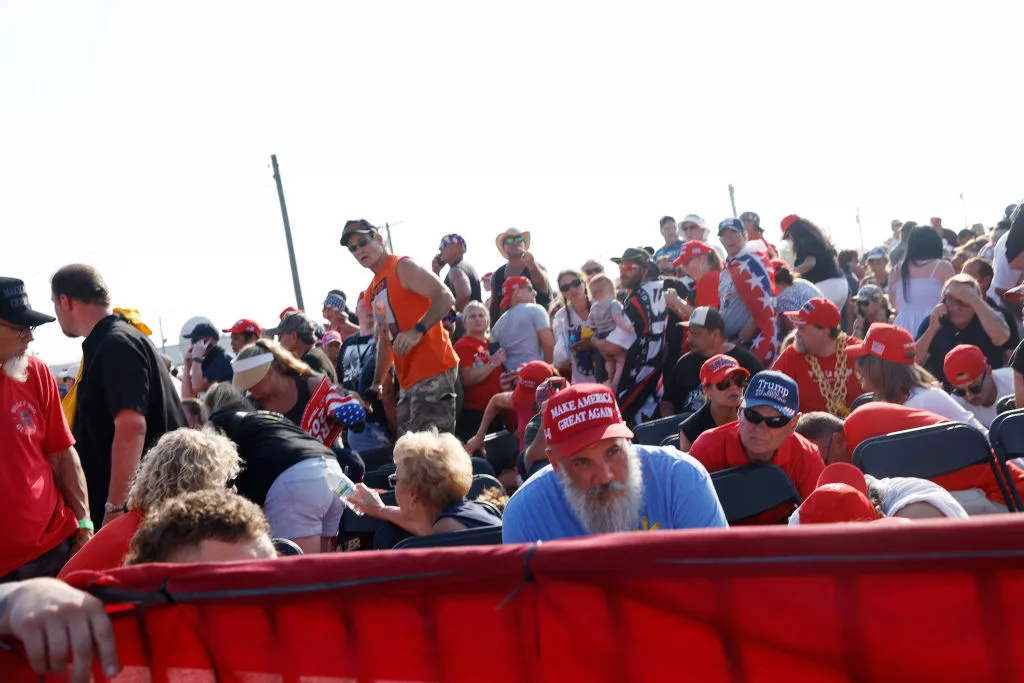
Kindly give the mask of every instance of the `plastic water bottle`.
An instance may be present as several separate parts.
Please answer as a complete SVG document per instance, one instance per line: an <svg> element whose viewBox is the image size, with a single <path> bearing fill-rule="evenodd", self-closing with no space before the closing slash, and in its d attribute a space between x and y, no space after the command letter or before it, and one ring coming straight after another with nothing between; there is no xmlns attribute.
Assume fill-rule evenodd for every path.
<svg viewBox="0 0 1024 683"><path fill-rule="evenodd" d="M326 475L327 481L333 493L341 499L350 510L361 516L364 514L352 504L350 499L356 494L356 484L342 472L336 471L328 468Z"/></svg>

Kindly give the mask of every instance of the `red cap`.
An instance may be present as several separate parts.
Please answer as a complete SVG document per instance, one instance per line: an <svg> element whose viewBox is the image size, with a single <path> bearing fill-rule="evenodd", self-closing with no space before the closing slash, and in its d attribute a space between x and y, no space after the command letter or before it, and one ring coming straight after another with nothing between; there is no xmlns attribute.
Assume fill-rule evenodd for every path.
<svg viewBox="0 0 1024 683"><path fill-rule="evenodd" d="M515 276L505 280L502 285L502 295L501 308L509 307L510 299L514 292L522 288L528 287L532 287L532 283L528 278L521 276Z"/></svg>
<svg viewBox="0 0 1024 683"><path fill-rule="evenodd" d="M735 373L740 373L749 379L750 373L745 368L741 367L736 359L731 356L723 354L718 354L710 358L704 362L700 370L700 383L705 386L718 383Z"/></svg>
<svg viewBox="0 0 1024 683"><path fill-rule="evenodd" d="M798 508L799 524L839 523L844 522L870 522L878 519L878 513L865 494L850 485L842 483L830 483L816 488Z"/></svg>
<svg viewBox="0 0 1024 683"><path fill-rule="evenodd" d="M822 297L814 297L805 303L803 307L797 311L788 311L783 313L794 325L801 327L809 324L829 329L838 327L841 322L841 314L837 307L829 299Z"/></svg>
<svg viewBox="0 0 1024 683"><path fill-rule="evenodd" d="M684 243L680 249L680 254L673 262L673 266L679 267L684 265L697 256L705 255L711 252L711 248L705 243L699 240L691 240Z"/></svg>
<svg viewBox="0 0 1024 683"><path fill-rule="evenodd" d="M539 385L547 379L555 375L555 370L553 366L543 361L532 361L520 366L517 372L517 383L512 396L513 403L534 403L536 390Z"/></svg>
<svg viewBox="0 0 1024 683"><path fill-rule="evenodd" d="M293 312L299 312L299 309L292 306L289 306L282 311L279 315L279 320L283 320L286 315Z"/></svg>
<svg viewBox="0 0 1024 683"><path fill-rule="evenodd" d="M866 482L863 472L852 464L843 462L838 462L825 467L821 473L816 483L816 488L821 487L827 484L845 484L856 489L866 496L868 495L868 491Z"/></svg>
<svg viewBox="0 0 1024 683"><path fill-rule="evenodd" d="M975 381L985 372L989 365L987 359L978 346L962 344L955 347L947 353L944 360L943 371L948 382L953 385L971 384Z"/></svg>
<svg viewBox="0 0 1024 683"><path fill-rule="evenodd" d="M905 364L911 364L915 362L916 350L915 342L911 334L899 326L883 323L873 323L869 329L863 343L858 346L847 347L846 352L848 357L855 358L872 355L894 363Z"/></svg>
<svg viewBox="0 0 1024 683"><path fill-rule="evenodd" d="M614 393L607 386L596 384L575 384L559 392L548 400L543 415L543 426L547 443L562 458L566 458L601 440L618 437L632 439L634 435L624 422L618 407Z"/></svg>
<svg viewBox="0 0 1024 683"><path fill-rule="evenodd" d="M263 332L262 328L254 321L247 319L240 319L231 327L221 331L232 334L252 333L260 336Z"/></svg>
<svg viewBox="0 0 1024 683"><path fill-rule="evenodd" d="M782 233L785 234L790 227L797 221L800 220L799 215L791 214L782 219L781 224L780 222Z"/></svg>

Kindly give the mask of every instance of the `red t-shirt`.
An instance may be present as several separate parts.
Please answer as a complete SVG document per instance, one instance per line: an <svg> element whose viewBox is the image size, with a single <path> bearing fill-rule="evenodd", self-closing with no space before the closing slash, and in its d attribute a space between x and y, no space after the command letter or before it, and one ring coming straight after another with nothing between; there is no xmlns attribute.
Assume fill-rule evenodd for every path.
<svg viewBox="0 0 1024 683"><path fill-rule="evenodd" d="M77 520L57 489L48 456L73 446L74 440L63 414L56 381L46 365L36 357L28 357L28 380L23 383L15 381L0 371L0 451L3 461L0 471L0 495L5 509L0 546L0 577L56 547L79 528Z"/></svg>
<svg viewBox="0 0 1024 683"><path fill-rule="evenodd" d="M502 372L502 367L498 365L484 381L471 386L463 385L463 409L484 411L491 397L501 392L500 379ZM490 359L489 347L487 342L467 335L460 338L454 345L454 349L459 358L459 367L480 367L487 364Z"/></svg>
<svg viewBox="0 0 1024 683"><path fill-rule="evenodd" d="M797 382L800 402L799 407L801 412L822 411L829 412L824 399L804 355L791 345L777 358L772 368L791 377ZM855 371L855 359L848 357L846 367L846 403L847 409L858 396L864 393ZM834 381L836 360L836 355L824 358L819 357L818 362L829 383ZM858 347L861 342L851 337L847 337L847 348Z"/></svg>
<svg viewBox="0 0 1024 683"><path fill-rule="evenodd" d="M782 445L776 452L770 462L784 471L793 482L800 495L801 499L805 499L815 488L819 476L824 467L823 459L817 447L811 442L795 432ZM749 464L751 463L742 446L739 433L739 423L735 422L703 432L691 446L689 454L702 463L709 473Z"/></svg>
<svg viewBox="0 0 1024 683"><path fill-rule="evenodd" d="M62 579L73 572L85 570L92 571L102 571L122 566L130 547L130 542L144 519L145 513L140 509L134 509L105 525L73 556L59 573L57 578Z"/></svg>
<svg viewBox="0 0 1024 683"><path fill-rule="evenodd" d="M713 270L706 273L695 285L695 307L709 306L717 310L720 309L719 286L721 271Z"/></svg>
<svg viewBox="0 0 1024 683"><path fill-rule="evenodd" d="M844 425L848 453L852 455L857 446L867 439L895 432L949 422L947 418L927 411L911 408L898 404L879 402L873 402L859 408L846 418ZM975 488L982 489L988 499L1006 505L1005 501L991 467L985 464L978 464L947 474L932 478L933 482L952 492ZM1024 497L1024 472L1015 463L1007 463L1013 484Z"/></svg>

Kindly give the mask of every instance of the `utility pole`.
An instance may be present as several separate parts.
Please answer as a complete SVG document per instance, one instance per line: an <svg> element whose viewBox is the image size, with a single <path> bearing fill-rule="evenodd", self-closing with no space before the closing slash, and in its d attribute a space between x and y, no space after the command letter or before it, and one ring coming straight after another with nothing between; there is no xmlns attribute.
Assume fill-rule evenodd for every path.
<svg viewBox="0 0 1024 683"><path fill-rule="evenodd" d="M969 228L968 216L967 211L966 204L963 191L959 196L961 201L964 217L964 228Z"/></svg>
<svg viewBox="0 0 1024 683"><path fill-rule="evenodd" d="M728 186L729 195L730 197L731 206L734 218L738 218L738 213L736 208L734 188L731 182Z"/></svg>
<svg viewBox="0 0 1024 683"><path fill-rule="evenodd" d="M279 198L286 239L293 283L296 299L298 309L304 310L304 306L291 233L289 220L284 195L282 182L280 174L276 155L271 155L271 159L274 177L276 184Z"/></svg>
<svg viewBox="0 0 1024 683"><path fill-rule="evenodd" d="M164 334L162 323L162 317L158 317L158 321L160 332L161 344L161 348L162 352L166 353L166 342L167 340Z"/></svg>
<svg viewBox="0 0 1024 683"><path fill-rule="evenodd" d="M860 211L859 207L857 207L856 214L856 222L857 222L860 239L860 249L861 253L864 253L865 249L864 235L862 226L861 222Z"/></svg>
<svg viewBox="0 0 1024 683"><path fill-rule="evenodd" d="M385 223L386 234L388 246L389 253L394 254L394 251L389 223Z"/></svg>

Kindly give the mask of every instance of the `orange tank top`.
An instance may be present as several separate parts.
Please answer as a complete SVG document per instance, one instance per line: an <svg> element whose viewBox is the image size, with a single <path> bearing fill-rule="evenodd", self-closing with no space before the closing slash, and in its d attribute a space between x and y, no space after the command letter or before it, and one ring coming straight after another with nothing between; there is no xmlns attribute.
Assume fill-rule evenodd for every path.
<svg viewBox="0 0 1024 683"><path fill-rule="evenodd" d="M391 343L400 332L412 330L429 308L432 301L406 288L400 283L397 271L398 264L404 257L389 255L382 270L373 279L364 296L367 307L372 312L380 334L386 334ZM431 327L416 346L405 356L394 356L394 364L401 389L407 389L419 381L442 373L458 365L458 358L451 343L448 332L439 322Z"/></svg>

